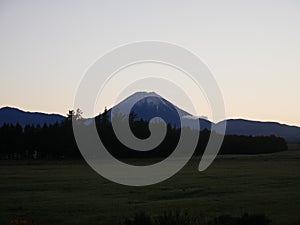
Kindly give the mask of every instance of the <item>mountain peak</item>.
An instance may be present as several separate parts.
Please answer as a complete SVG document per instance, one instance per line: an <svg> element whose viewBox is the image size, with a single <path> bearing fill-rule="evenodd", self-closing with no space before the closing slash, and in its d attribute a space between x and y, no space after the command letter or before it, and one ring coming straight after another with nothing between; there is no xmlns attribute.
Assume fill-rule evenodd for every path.
<svg viewBox="0 0 300 225"><path fill-rule="evenodd" d="M131 95L112 108L123 114L128 114L129 111L133 112L137 115L137 119L143 119L148 121L155 117L159 117L163 119L167 123L169 123L178 127L181 125L180 121L183 116L193 116L188 113L174 105L155 92L151 91L151 92L140 91Z"/></svg>
<svg viewBox="0 0 300 225"><path fill-rule="evenodd" d="M157 97L162 98L160 95L153 91L149 92L143 91L140 91L136 92L127 98L140 97Z"/></svg>
<svg viewBox="0 0 300 225"><path fill-rule="evenodd" d="M137 110L137 107L140 107L139 112L140 110L145 111L149 111L147 110L153 111L152 107L153 108L155 108L155 111L162 110L172 111L176 111L180 112L180 116L186 115L190 115L190 114L179 108L174 105L155 92L153 91L149 92L143 91L138 91L140 92L136 92L125 99L114 107L115 108L119 108L122 112L122 108L127 108L128 104L129 105L133 106L133 110Z"/></svg>

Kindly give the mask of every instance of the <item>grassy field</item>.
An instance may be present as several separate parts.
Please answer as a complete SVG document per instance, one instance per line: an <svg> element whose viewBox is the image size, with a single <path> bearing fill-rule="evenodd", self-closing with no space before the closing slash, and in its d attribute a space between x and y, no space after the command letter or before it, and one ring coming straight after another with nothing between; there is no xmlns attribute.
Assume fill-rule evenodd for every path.
<svg viewBox="0 0 300 225"><path fill-rule="evenodd" d="M182 209L203 214L208 218L223 214L240 215L244 212L266 214L275 224L288 225L299 223L300 219L300 150L294 149L286 152L264 155L238 156L220 156L206 172L198 173L197 168L200 159L195 158L178 174L166 181L159 184L147 187L128 187L115 184L99 176L83 162L78 161L72 162L68 161L54 162L0 162L0 174L1 178L0 189L0 224L8 224L13 219L22 219L31 220L44 224L117 224L125 218L133 215L138 212L146 212L152 215L174 209Z"/></svg>

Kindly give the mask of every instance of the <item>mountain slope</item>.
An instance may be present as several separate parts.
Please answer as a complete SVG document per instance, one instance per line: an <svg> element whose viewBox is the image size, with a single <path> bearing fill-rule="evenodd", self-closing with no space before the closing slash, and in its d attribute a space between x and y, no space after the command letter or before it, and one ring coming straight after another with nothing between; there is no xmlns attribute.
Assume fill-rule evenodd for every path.
<svg viewBox="0 0 300 225"><path fill-rule="evenodd" d="M62 116L57 114L48 114L36 112L27 112L14 108L9 107L5 107L0 109L0 126L1 126L5 123L10 124L14 124L14 125L18 123L23 127L28 124L31 125L43 125L45 122L47 125L57 123L55 122L60 122L66 118Z"/></svg>
<svg viewBox="0 0 300 225"><path fill-rule="evenodd" d="M192 121L199 120L200 124L200 130L206 129L210 129L211 125L211 122L207 120L198 118L179 108L174 105L173 104L154 92L136 92L112 108L121 114L125 114L126 111L131 108L130 112L134 112L137 116L137 119L143 119L148 121L155 117L161 117L165 122L175 126L176 127L181 127L181 119L185 119L188 124L192 124ZM110 108L109 115L110 115L112 111Z"/></svg>
<svg viewBox="0 0 300 225"><path fill-rule="evenodd" d="M231 120L227 120L227 123L226 134L230 134L260 136L268 136L273 135L284 138L288 143L299 143L300 141L300 127L286 125L275 122L265 122L255 121L240 119L229 119Z"/></svg>

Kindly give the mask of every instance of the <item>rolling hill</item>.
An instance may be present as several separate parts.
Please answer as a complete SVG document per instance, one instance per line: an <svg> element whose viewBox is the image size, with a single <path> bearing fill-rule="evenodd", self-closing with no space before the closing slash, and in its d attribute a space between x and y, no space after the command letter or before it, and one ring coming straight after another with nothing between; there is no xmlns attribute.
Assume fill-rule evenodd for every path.
<svg viewBox="0 0 300 225"><path fill-rule="evenodd" d="M16 108L9 107L5 107L0 109L0 125L1 127L4 123L9 124L14 124L14 125L18 123L23 127L28 124L29 125L35 125L33 126L39 125L37 124L42 125L46 123L47 125L58 123L65 119L65 117L57 114L48 114L37 112L26 112Z"/></svg>

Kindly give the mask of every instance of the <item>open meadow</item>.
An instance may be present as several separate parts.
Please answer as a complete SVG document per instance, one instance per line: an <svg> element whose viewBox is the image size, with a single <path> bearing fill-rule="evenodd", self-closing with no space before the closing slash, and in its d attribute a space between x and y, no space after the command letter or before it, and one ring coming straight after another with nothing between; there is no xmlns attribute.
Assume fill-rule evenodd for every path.
<svg viewBox="0 0 300 225"><path fill-rule="evenodd" d="M294 148L289 151L271 154L257 155L229 155L219 156L211 166L204 172L198 172L197 168L200 158L195 158L180 172L165 182L146 187L128 187L116 184L104 179L96 173L84 161L0 161L0 174L1 178L0 187L0 224L7 225L14 219L24 219L28 221L34 221L41 224L118 224L126 218L140 212L146 212L152 216L169 210L186 210L204 215L205 218L211 218L223 214L240 215L246 212L264 214L272 220L274 224L283 225L300 224L300 149Z"/></svg>

